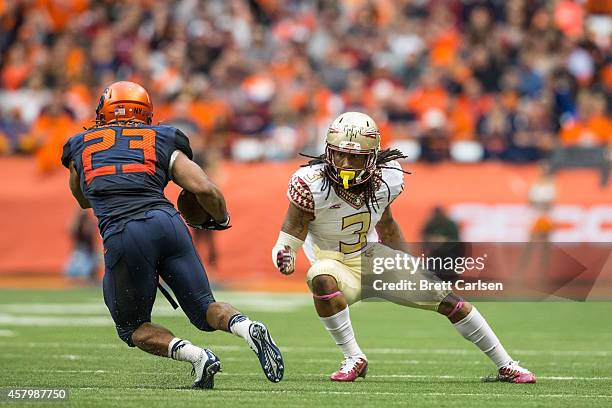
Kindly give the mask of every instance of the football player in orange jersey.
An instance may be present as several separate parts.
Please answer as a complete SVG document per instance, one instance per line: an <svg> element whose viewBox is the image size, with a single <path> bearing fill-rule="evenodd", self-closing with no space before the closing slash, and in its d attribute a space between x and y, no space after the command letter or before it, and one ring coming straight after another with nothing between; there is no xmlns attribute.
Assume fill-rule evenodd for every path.
<svg viewBox="0 0 612 408"><path fill-rule="evenodd" d="M243 338L256 354L267 378L274 383L283 378L284 366L282 356L264 324L250 320L229 304L215 301L205 270L197 254L187 228L177 211L164 195L164 188L170 180L196 195L198 202L213 218L197 228L212 230L229 229L229 216L222 192L208 178L201 168L191 160L193 156L187 137L177 128L152 124L153 106L147 91L136 83L122 81L111 84L103 93L96 111L96 122L93 127L72 137L64 146L62 164L70 170L70 189L82 208L92 208L98 219L100 232L103 238L105 269L103 288L105 302L115 323L119 337L129 345L153 354L191 363L195 377L193 388L213 388L214 375L220 370L220 361L211 350L198 347L186 340L178 338L166 328L151 322L151 313L160 276L169 285L192 324L202 331L224 330Z"/></svg>

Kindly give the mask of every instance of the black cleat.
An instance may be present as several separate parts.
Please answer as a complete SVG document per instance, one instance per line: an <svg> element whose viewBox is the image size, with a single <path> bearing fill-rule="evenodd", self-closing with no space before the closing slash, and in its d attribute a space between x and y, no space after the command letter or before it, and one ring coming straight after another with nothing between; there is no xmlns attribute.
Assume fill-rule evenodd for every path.
<svg viewBox="0 0 612 408"><path fill-rule="evenodd" d="M250 341L248 342L252 350L256 353L264 373L271 382L278 382L282 380L284 373L284 365L282 356L280 350L271 337L266 327L263 323L254 321L249 327L249 335Z"/></svg>

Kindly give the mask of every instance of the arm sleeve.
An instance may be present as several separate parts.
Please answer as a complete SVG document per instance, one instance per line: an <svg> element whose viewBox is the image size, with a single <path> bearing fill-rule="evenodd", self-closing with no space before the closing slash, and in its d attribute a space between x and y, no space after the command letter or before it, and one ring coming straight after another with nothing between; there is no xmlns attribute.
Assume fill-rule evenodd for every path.
<svg viewBox="0 0 612 408"><path fill-rule="evenodd" d="M70 163L72 160L72 153L70 144L70 140L69 140L64 144L61 159L61 164L67 168L69 168Z"/></svg>
<svg viewBox="0 0 612 408"><path fill-rule="evenodd" d="M313 195L308 185L303 179L296 175L294 175L290 180L288 188L287 195L291 203L304 211L314 214L315 210L314 200Z"/></svg>
<svg viewBox="0 0 612 408"><path fill-rule="evenodd" d="M175 148L184 153L191 161L193 158L193 153L189 143L189 139L187 137L183 132L176 128L175 139Z"/></svg>

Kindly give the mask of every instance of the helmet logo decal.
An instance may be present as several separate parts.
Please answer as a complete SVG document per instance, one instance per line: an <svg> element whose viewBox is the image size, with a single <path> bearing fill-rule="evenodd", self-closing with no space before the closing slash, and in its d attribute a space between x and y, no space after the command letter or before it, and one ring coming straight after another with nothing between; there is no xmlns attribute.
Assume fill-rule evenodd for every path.
<svg viewBox="0 0 612 408"><path fill-rule="evenodd" d="M361 150L361 146L360 143L351 141L341 141L339 145L340 148L346 149L350 149Z"/></svg>
<svg viewBox="0 0 612 408"><path fill-rule="evenodd" d="M371 128L364 128L359 126L351 125L345 125L342 130L334 127L329 127L329 133L343 133L351 139L356 138L362 136L370 138L374 138L378 137L380 133L376 130Z"/></svg>
<svg viewBox="0 0 612 408"><path fill-rule="evenodd" d="M344 127L344 131L345 135L349 137L351 139L355 138L361 135L361 128L359 128L353 125L348 125Z"/></svg>

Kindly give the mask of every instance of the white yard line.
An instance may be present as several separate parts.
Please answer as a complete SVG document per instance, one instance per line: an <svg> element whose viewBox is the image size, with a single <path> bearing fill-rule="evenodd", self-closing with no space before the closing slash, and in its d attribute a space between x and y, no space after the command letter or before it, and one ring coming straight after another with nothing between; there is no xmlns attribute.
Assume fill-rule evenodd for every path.
<svg viewBox="0 0 612 408"><path fill-rule="evenodd" d="M461 376L449 375L423 375L401 374L389 374L387 375L369 375L368 378L396 378L419 379L463 379L465 380L480 379L480 377ZM108 374L119 374L126 371L116 370L86 370L46 369L35 369L33 370L22 370L25 371L59 373L85 373ZM612 377L591 377L569 376L538 376L538 380L563 381L573 380L590 381L611 381ZM241 377L258 377L263 375L260 373L229 373L223 372L220 376ZM303 373L295 375L299 377L312 377L327 378L327 374L307 373ZM139 371L140 374L151 375L159 375L159 371Z"/></svg>
<svg viewBox="0 0 612 408"><path fill-rule="evenodd" d="M477 355L482 354L476 349L457 349L435 348L424 349L408 348L374 348L363 347L368 354L406 354L414 356L421 354L462 355ZM0 346L5 347L49 347L98 348L106 348L110 349L119 348L126 348L125 344L115 341L114 337L109 337L109 343L96 343L86 342L82 343L66 342L23 342L17 343L0 341ZM573 357L577 356L594 357L603 357L612 356L612 351L602 350L531 350L511 349L512 354L525 355L545 355ZM290 346L281 347L283 351L291 353L309 353L338 354L338 350L334 347ZM247 350L246 346L239 346L220 344L207 344L207 347L213 350L228 351L242 351Z"/></svg>
<svg viewBox="0 0 612 408"><path fill-rule="evenodd" d="M0 325L19 326L26 326L30 327L34 326L53 327L66 327L70 326L89 327L97 327L106 326L113 323L110 317L99 317L95 316L83 317L60 317L38 316L20 316L9 314L0 314Z"/></svg>
<svg viewBox="0 0 612 408"><path fill-rule="evenodd" d="M481 367L490 371L492 370L489 362L485 360L435 360L395 359L384 359L376 358L371 361L378 365L393 365L410 366L429 365L438 366L442 364L454 367L472 366ZM64 354L60 355L48 354L46 358L77 360L99 360L103 357L96 355L91 356L86 354L84 355ZM569 365L573 367L578 366L584 366L593 367L593 362L573 362L568 364L564 364L556 362L539 362L537 366L557 367L561 367L565 368ZM299 361L306 364L335 364L340 362L339 358L311 358ZM20 356L26 357L31 355L30 351L17 349L6 355L0 354L0 359L11 359ZM244 361L244 357L232 357L227 355L222 357L222 362L240 362ZM577 379L574 377L558 377L555 379ZM237 347L236 351L240 349L249 352L246 348ZM214 350L220 350L216 346ZM537 378L545 378L539 376Z"/></svg>
<svg viewBox="0 0 612 408"><path fill-rule="evenodd" d="M277 312L281 313L290 312L305 306L312 306L312 300L310 296L302 294L293 295L289 294L282 295L267 293L249 293L234 292L225 293L221 296L216 295L220 300L231 303L238 307L256 311ZM59 315L108 315L108 311L103 302L76 302L72 303L0 303L0 313L20 314ZM153 314L159 316L170 316L181 312L175 310L164 301L159 301L154 305Z"/></svg>
<svg viewBox="0 0 612 408"><path fill-rule="evenodd" d="M459 348L455 349L437 348L418 349L414 348L373 348L363 347L368 354L405 354L413 356L424 355L479 355L482 353L474 348ZM128 347L113 337L109 337L109 343L97 343L85 342L81 343L69 342L21 342L17 343L5 341L0 341L0 346L12 348L27 347L33 348L40 347L67 348L105 348L109 349L122 348ZM548 355L573 357L577 356L598 357L603 357L612 356L612 351L602 350L584 350L580 351L572 350L559 350L511 349L512 354L523 355ZM338 350L334 347L288 346L281 347L282 351L293 353L309 353L338 354ZM246 346L215 344L207 344L208 347L214 350L233 352L248 351Z"/></svg>

